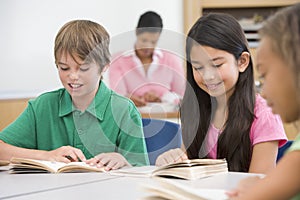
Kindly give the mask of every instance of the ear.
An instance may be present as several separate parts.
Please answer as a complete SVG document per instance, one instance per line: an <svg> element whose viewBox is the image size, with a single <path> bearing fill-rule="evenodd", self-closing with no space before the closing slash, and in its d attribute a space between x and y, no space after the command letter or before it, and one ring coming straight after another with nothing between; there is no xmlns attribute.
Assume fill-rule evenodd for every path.
<svg viewBox="0 0 300 200"><path fill-rule="evenodd" d="M106 72L109 66L109 64L108 64L104 66L101 73L102 73Z"/></svg>
<svg viewBox="0 0 300 200"><path fill-rule="evenodd" d="M242 52L242 54L240 56L238 60L238 64L239 72L241 72L241 73L245 71L247 68L249 64L250 60L250 53L248 52Z"/></svg>
<svg viewBox="0 0 300 200"><path fill-rule="evenodd" d="M108 64L106 65L105 65L100 73L101 76L103 76L103 75L107 70L110 65Z"/></svg>

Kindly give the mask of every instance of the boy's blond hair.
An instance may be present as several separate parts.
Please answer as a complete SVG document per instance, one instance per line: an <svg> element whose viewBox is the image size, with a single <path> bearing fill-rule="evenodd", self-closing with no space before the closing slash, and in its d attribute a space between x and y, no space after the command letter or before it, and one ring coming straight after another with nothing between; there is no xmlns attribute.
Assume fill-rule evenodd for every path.
<svg viewBox="0 0 300 200"><path fill-rule="evenodd" d="M101 72L105 66L109 64L110 60L109 44L110 40L109 35L105 29L101 25L91 21L87 20L74 20L65 24L59 31L55 39L54 55L56 64L62 55L66 53L70 54L77 63L73 56L78 56L82 60L87 63L94 62L99 65L99 72Z"/></svg>

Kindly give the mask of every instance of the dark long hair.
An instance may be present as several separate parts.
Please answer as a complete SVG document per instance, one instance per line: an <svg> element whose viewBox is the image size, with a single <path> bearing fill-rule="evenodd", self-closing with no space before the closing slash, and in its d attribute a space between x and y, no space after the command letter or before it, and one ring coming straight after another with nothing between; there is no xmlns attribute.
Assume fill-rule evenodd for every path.
<svg viewBox="0 0 300 200"><path fill-rule="evenodd" d="M210 13L200 18L193 26L189 32L186 42L187 70L187 82L186 89L181 108L181 118L184 144L187 149L188 158L203 158L207 157L206 145L204 143L210 124L216 108L216 98L212 97L199 87L195 81L193 74L192 66L190 62L190 52L193 45L205 45L216 49L223 50L231 54L238 60L242 52L249 52L247 41L240 25L232 16L226 14L216 13ZM218 139L217 150L217 158L226 158L228 165L230 171L237 171L248 172L252 154L252 147L249 136L252 123L254 119L255 93L254 85L253 66L251 58L250 59L249 65L243 73L239 73L239 77L235 86L235 90L228 100L228 117L223 131Z"/></svg>

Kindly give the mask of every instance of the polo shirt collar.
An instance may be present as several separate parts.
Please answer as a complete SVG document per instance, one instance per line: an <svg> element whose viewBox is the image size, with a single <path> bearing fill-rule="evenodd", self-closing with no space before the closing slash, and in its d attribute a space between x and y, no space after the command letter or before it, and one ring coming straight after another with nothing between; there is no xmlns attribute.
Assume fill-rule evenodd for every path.
<svg viewBox="0 0 300 200"><path fill-rule="evenodd" d="M111 95L111 90L107 87L103 81L100 81L100 84L97 92L95 97L91 103L88 107L85 112L89 112L100 120L103 120L105 112L107 108L110 101ZM60 98L59 109L59 117L62 117L67 115L76 110L76 109L73 105L71 97L67 91L68 90L63 90L63 91Z"/></svg>

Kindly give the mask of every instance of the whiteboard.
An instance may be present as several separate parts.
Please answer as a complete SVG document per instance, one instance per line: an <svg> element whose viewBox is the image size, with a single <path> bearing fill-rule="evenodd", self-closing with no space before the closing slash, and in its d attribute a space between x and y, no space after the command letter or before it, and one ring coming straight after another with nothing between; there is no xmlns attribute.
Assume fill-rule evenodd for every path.
<svg viewBox="0 0 300 200"><path fill-rule="evenodd" d="M122 34L128 34L133 32L136 26L139 17L144 11L153 10L160 14L163 20L164 28L174 35L182 35L183 31L183 0L84 0L0 0L0 23L1 27L0 48L1 67L0 80L0 99L13 98L34 97L43 92L48 91L62 87L58 76L56 67L54 63L54 39L59 29L67 22L74 19L88 19L99 23L104 26L111 36L111 51L117 51L117 43Z"/></svg>

